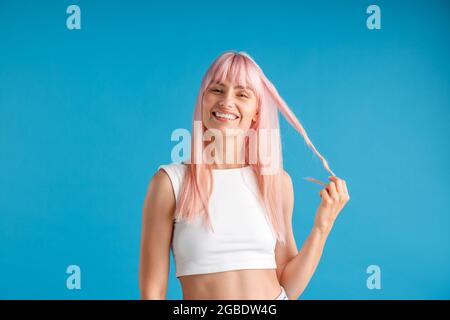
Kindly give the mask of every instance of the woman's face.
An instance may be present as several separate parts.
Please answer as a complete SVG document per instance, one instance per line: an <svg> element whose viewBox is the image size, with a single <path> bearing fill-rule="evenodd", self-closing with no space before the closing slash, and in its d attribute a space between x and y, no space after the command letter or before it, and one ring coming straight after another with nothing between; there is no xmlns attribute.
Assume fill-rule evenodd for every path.
<svg viewBox="0 0 450 320"><path fill-rule="evenodd" d="M202 118L204 126L208 129L216 129L220 130L225 134L227 129L240 129L246 132L250 127L253 121L257 121L257 99L254 92L251 89L237 86L237 84L226 81L222 83L213 83L207 88L203 97Z"/></svg>

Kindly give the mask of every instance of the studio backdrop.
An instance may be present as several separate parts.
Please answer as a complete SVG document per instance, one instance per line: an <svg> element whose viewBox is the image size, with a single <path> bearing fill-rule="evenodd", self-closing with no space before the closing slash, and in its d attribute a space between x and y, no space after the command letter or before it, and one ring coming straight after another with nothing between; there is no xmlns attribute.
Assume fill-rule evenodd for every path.
<svg viewBox="0 0 450 320"><path fill-rule="evenodd" d="M178 1L0 1L0 299L139 299L138 270L143 203L149 182L160 164L171 163L176 142L171 135L177 129L191 130L193 110L201 79L210 63L225 50L245 51L255 59L306 129L315 146L325 156L336 175L346 180L351 199L339 217L328 239L319 266L300 299L450 299L450 169L450 93L450 6L448 1ZM321 187L302 178L308 175L327 182L329 173L297 132L281 117L281 134L285 170L291 174L295 195L293 228L298 248L302 245L312 225ZM167 299L180 299L182 294L171 257Z"/></svg>

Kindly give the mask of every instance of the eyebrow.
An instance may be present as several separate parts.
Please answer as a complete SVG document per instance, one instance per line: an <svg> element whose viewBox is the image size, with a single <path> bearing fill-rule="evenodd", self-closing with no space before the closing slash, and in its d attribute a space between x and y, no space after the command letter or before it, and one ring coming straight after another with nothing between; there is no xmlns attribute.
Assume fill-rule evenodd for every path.
<svg viewBox="0 0 450 320"><path fill-rule="evenodd" d="M254 91L249 87L244 87L240 85L238 85L233 88L238 89L246 89L252 91ZM218 83L219 86L224 86L226 85L222 83Z"/></svg>

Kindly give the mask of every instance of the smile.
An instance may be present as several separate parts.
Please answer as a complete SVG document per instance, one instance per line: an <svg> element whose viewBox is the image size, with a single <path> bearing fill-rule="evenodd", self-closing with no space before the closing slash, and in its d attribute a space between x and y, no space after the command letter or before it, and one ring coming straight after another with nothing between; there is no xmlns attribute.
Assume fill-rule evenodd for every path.
<svg viewBox="0 0 450 320"><path fill-rule="evenodd" d="M212 112L212 113L215 118L220 121L232 121L238 119L236 118L240 118L238 116L230 113L224 113L216 111Z"/></svg>

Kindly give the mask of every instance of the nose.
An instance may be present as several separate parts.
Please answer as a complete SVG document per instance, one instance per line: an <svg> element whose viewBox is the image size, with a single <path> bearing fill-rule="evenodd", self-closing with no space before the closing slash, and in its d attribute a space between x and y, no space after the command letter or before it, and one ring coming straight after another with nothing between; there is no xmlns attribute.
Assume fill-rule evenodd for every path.
<svg viewBox="0 0 450 320"><path fill-rule="evenodd" d="M228 100L224 101L219 102L219 107L223 108L227 108L231 109L235 107L235 104L232 102Z"/></svg>
<svg viewBox="0 0 450 320"><path fill-rule="evenodd" d="M235 103L233 94L232 92L228 92L226 96L220 101L219 102L219 106L227 108L233 108L235 107Z"/></svg>
<svg viewBox="0 0 450 320"><path fill-rule="evenodd" d="M236 108L236 104L235 104L233 99L224 99L220 101L219 102L219 107L228 109L232 109Z"/></svg>

